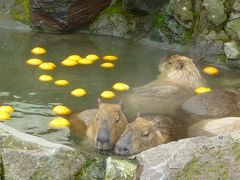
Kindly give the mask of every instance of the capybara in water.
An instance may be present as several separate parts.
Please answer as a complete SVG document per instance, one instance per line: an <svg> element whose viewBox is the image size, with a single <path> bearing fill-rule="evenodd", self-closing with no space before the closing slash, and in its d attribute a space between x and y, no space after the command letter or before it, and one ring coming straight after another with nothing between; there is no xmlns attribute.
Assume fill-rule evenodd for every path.
<svg viewBox="0 0 240 180"><path fill-rule="evenodd" d="M209 119L203 120L192 125L188 128L188 137L205 136L214 136L228 134L234 132L234 131L239 132L240 130L240 117L224 117L226 118L214 119Z"/></svg>
<svg viewBox="0 0 240 180"><path fill-rule="evenodd" d="M79 130L80 131L83 131L86 136L90 138L94 143L96 149L103 150L112 149L115 144L120 137L124 130L128 122L124 114L123 115L121 104L109 104L103 103L99 101L99 108L97 109L92 109L86 110L80 113L75 114L70 117L70 124L71 122L70 130L73 131L73 134L79 134ZM80 132L80 136L81 135L83 134Z"/></svg>
<svg viewBox="0 0 240 180"><path fill-rule="evenodd" d="M126 111L126 115L130 118L134 117L137 112L152 114L159 114L175 116L183 103L190 97L194 96L194 89L205 84L201 77L201 76L192 59L184 56L176 55L171 55L161 59L159 67L160 74L156 80L148 84L132 89L128 95L124 99L124 111Z"/></svg>
<svg viewBox="0 0 240 180"><path fill-rule="evenodd" d="M240 114L239 107L240 109L239 100L240 96L239 91L225 91L215 90L217 91L213 91L200 94L193 97L186 101L182 106L183 110L188 114L190 118L184 118L191 120L187 123L192 123L197 121L194 121L200 119L213 118L218 118L232 116L239 116Z"/></svg>
<svg viewBox="0 0 240 180"><path fill-rule="evenodd" d="M185 135L186 131L184 125L179 121L175 121L168 117L160 115L151 115L143 117L138 117L132 122L128 124L123 134L122 134L115 147L115 153L126 156L132 155L138 153L142 151L161 144L176 140L186 137Z"/></svg>

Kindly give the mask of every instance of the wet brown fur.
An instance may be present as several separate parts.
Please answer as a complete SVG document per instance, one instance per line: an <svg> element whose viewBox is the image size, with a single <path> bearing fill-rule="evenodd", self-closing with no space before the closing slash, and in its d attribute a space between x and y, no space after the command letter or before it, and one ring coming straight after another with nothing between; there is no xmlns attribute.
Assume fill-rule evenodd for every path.
<svg viewBox="0 0 240 180"><path fill-rule="evenodd" d="M135 88L133 88L123 101L125 109L124 110L129 118L133 118L136 113L139 112L153 114L158 114L171 115L176 117L179 113L180 107L185 101L194 95L193 90L198 87L204 85L205 83L202 79L200 74L193 62L193 60L187 57L178 55L171 55L161 59L159 67L160 74L156 80L148 84Z"/></svg>
<svg viewBox="0 0 240 180"><path fill-rule="evenodd" d="M240 117L225 117L227 118L213 119L209 119L203 120L194 124L188 128L188 137L205 136L217 136L229 134L235 132L235 131L238 132L240 131Z"/></svg>
<svg viewBox="0 0 240 180"><path fill-rule="evenodd" d="M130 155L138 153L142 151L161 144L180 139L186 137L186 130L183 123L176 121L172 120L172 119L165 116L157 115L152 115L148 116L135 118L137 119L131 123L127 125L126 129L117 143L116 147L122 143L121 140L123 140L125 136L129 135L127 136L131 139L128 139L128 143L129 153L124 155ZM116 152L118 153L117 149Z"/></svg>
<svg viewBox="0 0 240 180"><path fill-rule="evenodd" d="M111 135L110 133L111 139L111 144L114 145L120 137L124 130L128 122L125 116L122 112L121 107L120 105L106 104L100 104L99 108L95 116L90 122L86 133L88 137L94 141L96 141L98 131L99 127L108 127L111 131Z"/></svg>
<svg viewBox="0 0 240 180"><path fill-rule="evenodd" d="M110 134L111 145L114 145L120 137L124 130L128 122L126 118L121 109L121 105L115 104L110 104L100 103L99 107L98 109L94 109L86 110L80 113L76 113L69 117L70 121L71 127L70 125L71 134L76 137L82 138L86 136L96 144L96 141L98 133L99 128L104 127L105 127L109 128L111 133Z"/></svg>

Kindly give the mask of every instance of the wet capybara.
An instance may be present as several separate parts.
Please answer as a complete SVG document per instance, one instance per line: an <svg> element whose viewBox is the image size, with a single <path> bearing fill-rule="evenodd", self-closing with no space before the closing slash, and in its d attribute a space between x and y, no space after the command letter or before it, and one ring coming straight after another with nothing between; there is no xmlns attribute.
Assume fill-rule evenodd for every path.
<svg viewBox="0 0 240 180"><path fill-rule="evenodd" d="M132 155L161 144L180 139L186 137L185 132L186 134L186 130L184 124L179 121L175 121L168 117L160 115L150 115L143 117L138 117L132 122L128 124L124 132L121 137L116 144L115 149L115 153L126 156Z"/></svg>
<svg viewBox="0 0 240 180"><path fill-rule="evenodd" d="M190 120L188 123L193 123L200 119L213 118L219 118L231 116L240 116L240 104L239 106L240 100L240 92L236 90L234 91L227 91L215 90L217 91L212 91L200 94L193 97L187 100L182 106L182 108L186 113L189 117L190 118L184 118Z"/></svg>
<svg viewBox="0 0 240 180"><path fill-rule="evenodd" d="M240 130L240 117L224 117L226 118L214 119L209 119L203 120L192 125L188 128L188 137L205 136L217 136L224 135L235 132L239 132Z"/></svg>
<svg viewBox="0 0 240 180"><path fill-rule="evenodd" d="M183 103L188 99L194 95L194 89L205 84L201 76L192 59L184 56L176 55L171 55L165 57L160 60L159 70L160 74L156 80L148 84L132 89L129 94L124 97L124 110L128 118L133 118L137 112L152 114L161 114L165 115L178 116L178 111Z"/></svg>
<svg viewBox="0 0 240 180"><path fill-rule="evenodd" d="M95 148L101 150L105 150L112 149L115 144L120 137L124 130L128 122L124 114L123 115L121 104L109 104L103 103L99 101L99 108L97 109L92 109L86 110L80 113L75 114L70 117L70 124L71 122L70 130L73 131L73 134L78 134L82 135L84 133L78 132L83 130L85 135L94 142L95 146Z"/></svg>

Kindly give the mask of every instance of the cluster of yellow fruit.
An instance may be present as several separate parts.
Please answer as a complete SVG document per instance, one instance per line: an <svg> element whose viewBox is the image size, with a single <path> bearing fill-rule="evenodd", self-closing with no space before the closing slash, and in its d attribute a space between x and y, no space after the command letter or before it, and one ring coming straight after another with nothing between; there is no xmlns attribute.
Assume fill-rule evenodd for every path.
<svg viewBox="0 0 240 180"><path fill-rule="evenodd" d="M203 67L203 72L209 75L217 75L219 74L219 70L216 68L212 66L208 66L204 68ZM205 93L208 92L212 91L210 88L206 87L199 87L197 88L193 91L197 94Z"/></svg>
<svg viewBox="0 0 240 180"><path fill-rule="evenodd" d="M70 126L70 122L66 119L62 117L57 117L59 118L53 119L53 120L49 122L49 126L53 128L64 128ZM71 110L67 107L62 105L59 105L55 106L52 110L55 114L60 115L67 115L71 114Z"/></svg>
<svg viewBox="0 0 240 180"><path fill-rule="evenodd" d="M77 55L73 55L69 56L61 62L61 65L71 67L78 65L89 65L100 59L100 57L94 54L90 54L83 58L81 56ZM40 69L49 71L51 70L55 70L57 66L54 63L50 62L43 62L41 59L35 58L26 61L27 64L35 66L38 66ZM49 123L49 126L53 128L63 128L69 126L70 124L68 120L62 117L60 117L53 120ZM112 61L110 62L105 62L100 65L100 67L110 69L110 68L114 68L115 66L112 62L118 60L118 56L108 55L107 56L103 56L102 59L106 61ZM70 109L64 106L60 105L57 106L53 108L53 112L58 115L67 115L71 113ZM129 89L129 85L122 83L117 83L112 86L113 90L120 91L125 91ZM84 89L80 88L79 88L72 90L70 94L77 97L81 97L86 95L87 93ZM36 47L31 50L32 53L38 55L42 55L48 53L45 49L40 47ZM105 98L109 99L115 97L115 93L112 91L104 91L99 95L103 98ZM49 82L55 80L52 76L45 74L38 77L39 80L45 82ZM70 82L66 80L62 79L59 80L54 81L55 86L66 86L70 84Z"/></svg>
<svg viewBox="0 0 240 180"><path fill-rule="evenodd" d="M117 91L125 91L130 89L130 88L127 84L121 83L117 83L113 85L112 88ZM113 98L115 97L115 93L112 91L103 91L100 95L101 97L106 98L108 99Z"/></svg>
<svg viewBox="0 0 240 180"><path fill-rule="evenodd" d="M14 108L11 106L7 105L3 105L1 106L0 107L0 121L4 121L10 119L12 111L13 112L14 112Z"/></svg>

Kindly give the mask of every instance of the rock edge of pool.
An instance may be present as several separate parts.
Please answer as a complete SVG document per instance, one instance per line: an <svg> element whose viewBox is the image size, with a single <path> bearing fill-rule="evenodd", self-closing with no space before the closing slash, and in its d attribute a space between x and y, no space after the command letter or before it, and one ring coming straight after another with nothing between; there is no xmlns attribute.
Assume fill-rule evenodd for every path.
<svg viewBox="0 0 240 180"><path fill-rule="evenodd" d="M0 178L3 179L150 179L161 178L166 179L185 178L189 177L194 178L207 179L214 178L234 179L240 176L240 157L239 153L240 143L240 133L233 133L222 136L210 137L203 137L189 138L157 146L127 159L122 159L118 157L96 158L82 153L80 149L76 149L64 145L53 143L42 138L23 133L7 125L0 123ZM12 162L17 159L15 163Z"/></svg>

